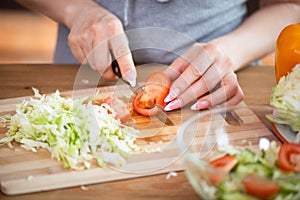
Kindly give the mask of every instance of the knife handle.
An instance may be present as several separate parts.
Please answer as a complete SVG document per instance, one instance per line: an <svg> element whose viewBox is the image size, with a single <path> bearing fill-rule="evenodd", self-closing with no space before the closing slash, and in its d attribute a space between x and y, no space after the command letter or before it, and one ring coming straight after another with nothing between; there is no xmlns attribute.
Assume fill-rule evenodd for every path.
<svg viewBox="0 0 300 200"><path fill-rule="evenodd" d="M120 68L118 64L117 60L113 60L111 65L112 67L113 73L119 77L120 78L122 78L122 76Z"/></svg>

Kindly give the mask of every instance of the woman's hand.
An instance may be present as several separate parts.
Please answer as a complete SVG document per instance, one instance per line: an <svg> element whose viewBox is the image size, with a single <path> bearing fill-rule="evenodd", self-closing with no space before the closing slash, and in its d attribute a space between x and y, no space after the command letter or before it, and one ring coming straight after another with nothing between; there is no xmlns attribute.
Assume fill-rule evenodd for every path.
<svg viewBox="0 0 300 200"><path fill-rule="evenodd" d="M209 108L220 104L231 105L239 103L243 98L243 93L238 83L236 75L234 72L234 68L229 58L223 54L221 50L211 43L205 44L195 44L185 53L174 61L165 71L167 75L173 82L170 89L170 94L165 98L165 102L169 102L165 109L167 111L179 108L197 99L197 102L192 105L190 109L197 110Z"/></svg>
<svg viewBox="0 0 300 200"><path fill-rule="evenodd" d="M111 67L112 58L111 57L111 53L113 54L119 65L122 74L125 80L126 80L133 86L135 86L136 72L131 53L129 47L127 38L123 30L122 22L114 15L94 2L90 1L83 1L82 3L78 3L68 7L65 21L67 26L70 28L70 33L68 37L68 43L73 54L80 63L88 61L88 62L93 69L99 71L105 79L110 80L116 79Z"/></svg>

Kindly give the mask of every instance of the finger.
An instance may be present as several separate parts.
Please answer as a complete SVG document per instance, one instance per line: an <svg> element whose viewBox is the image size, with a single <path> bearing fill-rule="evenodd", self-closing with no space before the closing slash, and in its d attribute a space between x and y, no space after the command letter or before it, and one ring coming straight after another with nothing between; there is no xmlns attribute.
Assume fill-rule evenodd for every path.
<svg viewBox="0 0 300 200"><path fill-rule="evenodd" d="M224 105L226 106L229 105L236 105L241 102L244 98L244 94L242 89L239 84L238 86L237 84L237 93L232 97L226 101Z"/></svg>
<svg viewBox="0 0 300 200"><path fill-rule="evenodd" d="M174 60L168 68L164 71L166 75L170 78L171 81L174 81L187 67L197 56L198 54L198 49L199 49L201 45L198 43L196 43L184 53Z"/></svg>
<svg viewBox="0 0 300 200"><path fill-rule="evenodd" d="M102 30L106 30L106 27L104 23L100 22L98 22L89 27L85 29L80 29L78 33L77 34L78 43L81 47L86 56L86 58L88 61L91 68L100 72L102 77L109 80L114 79L115 79L115 77L111 70L108 69L111 63L111 58L110 54L107 33Z"/></svg>
<svg viewBox="0 0 300 200"><path fill-rule="evenodd" d="M136 84L136 75L137 77L136 71L131 52L129 48L128 40L125 34L126 33L122 33L118 35L117 35L110 39L110 47L114 55L114 56L118 63L123 78L130 83L130 85L134 87Z"/></svg>
<svg viewBox="0 0 300 200"><path fill-rule="evenodd" d="M205 74L205 76L203 76L198 80L192 84L174 100L173 100L168 104L166 105L165 110L167 111L176 109L185 105L193 101L197 98L207 93L211 90L215 88L221 81L222 79L226 74L224 74L223 70L226 71L226 69L222 68L220 69L214 65L208 69ZM186 85L186 84L182 82L182 85ZM171 95L175 92L170 92ZM210 105L205 105L208 106Z"/></svg>
<svg viewBox="0 0 300 200"><path fill-rule="evenodd" d="M108 40L103 40L101 35L99 36L98 34L98 37L93 41L93 45L94 47L88 56L88 60L92 68L100 72L102 77L108 80L114 80L115 78L115 76L111 69L111 61L112 61L109 49L109 44Z"/></svg>
<svg viewBox="0 0 300 200"><path fill-rule="evenodd" d="M178 96L178 97L167 104L164 109L167 111L173 110L181 107L195 100L200 96L208 92L209 89L203 77L202 79L200 79L189 87L189 88L179 95ZM174 93L172 90L170 93L170 94ZM178 91L174 91L176 92Z"/></svg>
<svg viewBox="0 0 300 200"><path fill-rule="evenodd" d="M188 88L196 81L203 76L209 67L212 65L213 61L207 53L207 51L201 46L197 46L197 56L188 66L177 79L173 82L171 86L169 95L165 98L165 102L169 102L176 98L180 94L182 93Z"/></svg>
<svg viewBox="0 0 300 200"><path fill-rule="evenodd" d="M180 76L180 75L187 67L192 61L192 56L186 55L182 55L174 60L171 64L164 72L170 79L172 81L173 81ZM188 61L189 60L191 61Z"/></svg>
<svg viewBox="0 0 300 200"><path fill-rule="evenodd" d="M107 80L115 80L119 78L115 75L115 74L112 69L112 67L110 64L103 73L102 76L103 77Z"/></svg>
<svg viewBox="0 0 300 200"><path fill-rule="evenodd" d="M199 71L192 66L191 66L185 71L184 71L182 75L174 81L170 89L170 92L164 100L166 102L170 102L179 97L181 98L181 106L185 105L193 100L198 97L201 96L206 93L211 89L215 87L221 79L220 74L216 67L212 66L213 67L206 66L206 68L210 68L206 71L205 76L199 73Z"/></svg>
<svg viewBox="0 0 300 200"><path fill-rule="evenodd" d="M77 38L74 36L70 36L69 34L68 39L68 44L70 48L72 53L77 60L81 63L83 63L86 57L86 53L85 55L83 48L82 50L82 47L78 42Z"/></svg>
<svg viewBox="0 0 300 200"><path fill-rule="evenodd" d="M241 89L240 87L239 89L241 92L238 93L230 99L226 101L224 105L227 106L236 105L241 102L244 98L244 95Z"/></svg>
<svg viewBox="0 0 300 200"><path fill-rule="evenodd" d="M215 56L218 54L213 52L217 51L214 46L208 46L205 50L201 49L201 54L193 61L192 65L187 68L180 77L181 79L177 78L172 85L170 94L166 97L165 101L174 99L180 96L182 103L181 107L192 101L194 96L199 97L203 95L216 87L223 79L227 74L231 72L235 75L232 71L231 62L227 57L219 56ZM213 53L212 57L209 55ZM210 51L210 54L206 53ZM172 99L170 98L175 97Z"/></svg>
<svg viewBox="0 0 300 200"><path fill-rule="evenodd" d="M123 30L122 24L119 20L108 18L106 22L108 27L108 31L107 31L110 37L109 46L109 47L113 53L114 56L118 63L123 78L130 83L130 85L134 87L136 84L136 71L135 67L129 46L128 40Z"/></svg>
<svg viewBox="0 0 300 200"><path fill-rule="evenodd" d="M209 88L203 78L202 79L193 84L186 90L175 99L170 102L166 105L164 109L167 111L173 110L181 107L195 100L200 96L201 96L209 91L208 87Z"/></svg>
<svg viewBox="0 0 300 200"><path fill-rule="evenodd" d="M221 87L209 94L201 98L194 104L191 107L192 110L196 110L205 109L211 107L213 107L220 104L232 104L234 105L238 103L242 100L244 95L243 94L242 90L238 84L236 76L233 72L225 76L221 83Z"/></svg>

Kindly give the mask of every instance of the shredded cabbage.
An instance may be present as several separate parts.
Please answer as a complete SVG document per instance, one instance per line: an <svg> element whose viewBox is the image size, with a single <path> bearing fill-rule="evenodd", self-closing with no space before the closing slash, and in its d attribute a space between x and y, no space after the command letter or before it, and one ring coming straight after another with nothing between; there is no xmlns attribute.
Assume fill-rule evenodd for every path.
<svg viewBox="0 0 300 200"><path fill-rule="evenodd" d="M84 98L74 100L61 97L59 90L50 95L41 95L37 89L33 89L35 98L25 100L16 106L16 113L11 118L8 132L6 133L6 137L0 140L1 145L6 144L12 147L12 141L19 142L23 148L35 152L40 148L48 149L51 153L52 157L64 163L64 167L78 170L83 169L90 168L92 161L95 159L98 165L105 168L110 164L116 167L120 167L126 163L126 159L129 155L129 152L143 150L135 144L136 136L138 131L134 128L123 125L119 120L115 118L116 112L107 104L93 105L90 99Z"/></svg>
<svg viewBox="0 0 300 200"><path fill-rule="evenodd" d="M278 83L272 90L270 98L270 104L275 107L283 109L278 113L278 117L273 116L269 115L267 117L275 123L289 125L293 131L298 132L298 137L300 143L299 137L300 129L300 64L297 64L290 73L286 76L281 77Z"/></svg>

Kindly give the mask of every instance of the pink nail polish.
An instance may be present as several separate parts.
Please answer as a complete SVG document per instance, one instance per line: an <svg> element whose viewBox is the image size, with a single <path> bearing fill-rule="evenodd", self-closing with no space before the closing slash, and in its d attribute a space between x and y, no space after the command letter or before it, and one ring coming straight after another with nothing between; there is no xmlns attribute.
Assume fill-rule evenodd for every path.
<svg viewBox="0 0 300 200"><path fill-rule="evenodd" d="M180 91L178 88L174 88L176 89L171 90L164 100L164 102L169 102L176 98L178 95Z"/></svg>
<svg viewBox="0 0 300 200"><path fill-rule="evenodd" d="M170 111L181 107L181 101L178 99L175 100L166 105L164 109L166 111Z"/></svg>
<svg viewBox="0 0 300 200"><path fill-rule="evenodd" d="M199 110L207 108L209 106L209 102L205 100L201 101L199 101L192 105L191 108L193 110Z"/></svg>
<svg viewBox="0 0 300 200"><path fill-rule="evenodd" d="M136 72L133 70L130 71L125 74L127 82L128 81L132 87L135 87L136 83Z"/></svg>

